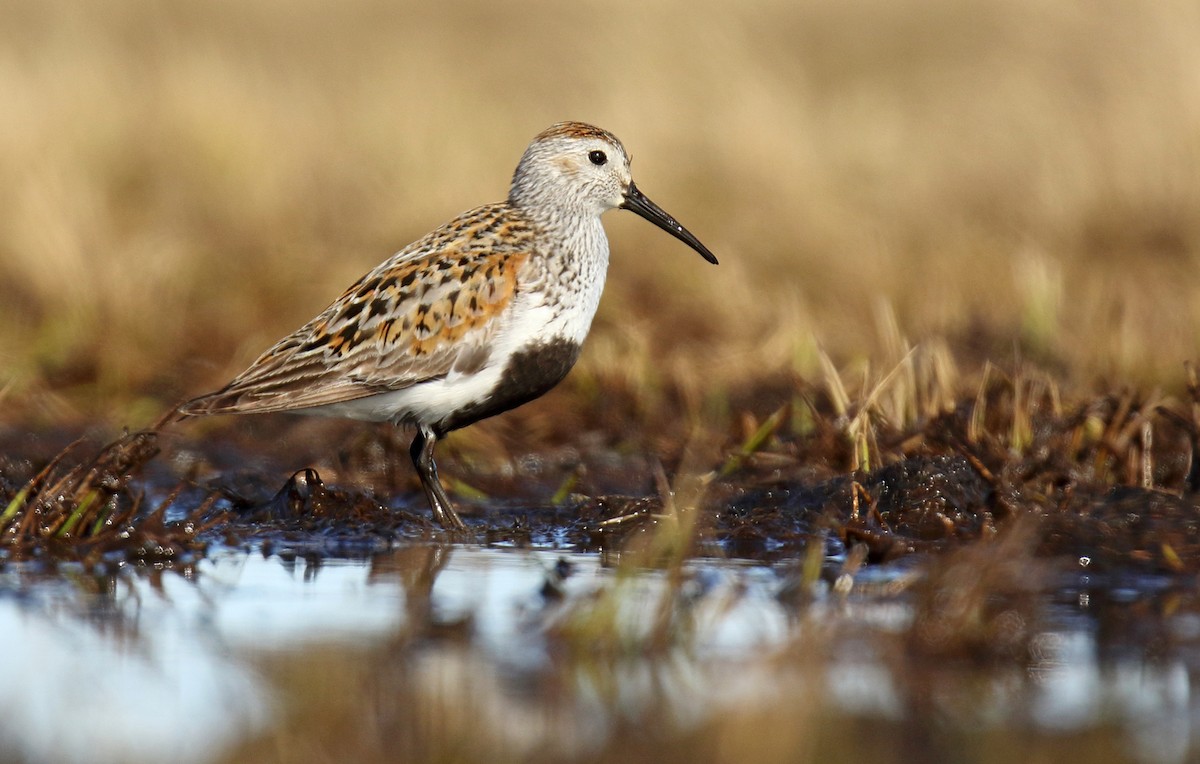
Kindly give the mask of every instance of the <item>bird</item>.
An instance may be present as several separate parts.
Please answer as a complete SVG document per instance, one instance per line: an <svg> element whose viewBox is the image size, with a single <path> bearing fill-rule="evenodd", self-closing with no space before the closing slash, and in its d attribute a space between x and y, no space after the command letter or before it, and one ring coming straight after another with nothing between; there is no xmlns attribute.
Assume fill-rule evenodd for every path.
<svg viewBox="0 0 1200 764"><path fill-rule="evenodd" d="M223 388L177 406L176 419L207 415L286 412L388 422L416 429L409 453L435 520L447 531L467 529L441 484L434 458L435 445L450 432L540 398L563 379L576 362L600 301L608 270L609 244L600 217L611 209L630 210L683 242L713 265L719 260L689 231L644 194L632 180L630 154L612 132L582 122L566 121L552 125L534 138L518 161L506 200L469 210L400 250L358 280L320 314L270 347Z"/></svg>

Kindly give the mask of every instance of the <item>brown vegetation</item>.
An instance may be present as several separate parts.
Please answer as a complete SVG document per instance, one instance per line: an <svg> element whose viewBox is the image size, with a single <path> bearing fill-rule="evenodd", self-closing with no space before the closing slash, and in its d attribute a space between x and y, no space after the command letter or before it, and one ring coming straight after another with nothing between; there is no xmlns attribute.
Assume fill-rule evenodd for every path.
<svg viewBox="0 0 1200 764"><path fill-rule="evenodd" d="M36 559L101 569L127 563L170 566L204 553L207 544L255 542L280 554L374 554L398 540L437 540L408 467L403 436L361 425L280 418L215 420L113 437L122 427L146 427L175 401L213 388L394 250L466 208L502 197L519 153L535 133L557 119L586 119L616 132L636 156L637 181L721 257L719 269L704 268L675 241L617 212L607 221L614 254L606 296L579 366L551 396L450 437L442 466L480 541L522 545L554 539L580 550L602 550L619 572L614 583L543 629L564 661L549 686L576 671L615 676L626 651L661 657L687 640L686 566L695 553L787 563L782 594L802 620L822 581L842 597L862 564L930 551L919 577L902 583L913 621L889 643L906 691L903 722L824 717L811 698L728 715L686 735L660 735L651 716L596 755L630 761L669 748L678 760L713 760L914 760L938 751L979 760L1119 759L1110 737L1040 743L1003 727L938 737L945 710L926 689L956 689L946 666L1027 666L1056 565L1189 577L1199 570L1200 390L1192 367L1200 332L1200 10L1183 0L1104 4L1034 0L893 0L726 3L460 3L436 9L376 0L330 3L11 0L0 14L0 563ZM263 667L290 702L280 726L240 753L256 760L395 759L525 758L487 737L465 746L482 675L465 650L463 686L425 686L411 674L412 644L458 638L417 613L407 642L367 656L310 653ZM624 581L647 569L663 570L670 586L645 641L629 644L610 618ZM810 677L838 627L812 624L780 666ZM437 564L410 560L413 580L432 586ZM1155 623L1196 606L1189 594L1165 604ZM422 542L394 555L440 555ZM826 559L824 543L842 544L843 562ZM61 449L91 427L88 444Z"/></svg>

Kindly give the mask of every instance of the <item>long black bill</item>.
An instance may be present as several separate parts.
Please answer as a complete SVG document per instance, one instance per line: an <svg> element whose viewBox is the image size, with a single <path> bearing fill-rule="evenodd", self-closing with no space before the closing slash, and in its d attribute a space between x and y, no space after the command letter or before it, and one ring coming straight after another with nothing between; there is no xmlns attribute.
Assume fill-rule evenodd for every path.
<svg viewBox="0 0 1200 764"><path fill-rule="evenodd" d="M666 212L648 198L631 182L620 207L632 211L664 230L691 247L712 264L718 264L717 258L691 233Z"/></svg>

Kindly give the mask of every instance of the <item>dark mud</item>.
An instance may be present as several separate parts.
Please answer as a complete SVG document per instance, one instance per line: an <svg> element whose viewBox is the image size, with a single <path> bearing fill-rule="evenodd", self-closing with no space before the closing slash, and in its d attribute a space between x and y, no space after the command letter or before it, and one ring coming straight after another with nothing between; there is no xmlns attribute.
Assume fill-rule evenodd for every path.
<svg viewBox="0 0 1200 764"><path fill-rule="evenodd" d="M6 677L27 696L63 689L46 704L74 708L80 684L105 688L111 673L82 683L86 666L125 667L131 659L99 635L120 634L148 664L137 697L169 694L143 711L178 707L178 718L144 728L141 714L131 727L27 736L34 751L83 751L70 760L91 760L102 737L111 761L130 760L128 741L161 731L184 760L213 760L202 741L220 736L230 761L287 760L300 747L352 760L626 761L795 760L800 750L821 761L1194 761L1194 693L1179 688L1196 677L1200 619L1194 576L1200 566L1194 390L1185 404L1124 392L1062 405L1046 384L1010 379L989 383L958 407L906 426L836 405L818 390L803 385L758 391L760 406L706 444L668 430L632 449L598 421L539 443L515 442L498 459L451 441L439 461L469 529L454 535L434 525L408 460L406 437L389 429L275 419L235 420L210 435L176 430L105 437L0 429L0 604L11 645L59 644L59 671ZM240 701L205 732L187 737L202 709L224 709L231 697ZM60 612L101 629L62 636ZM161 667L195 671L220 682L186 682ZM217 695L184 696L183 686L207 687ZM708 755L738 739L731 758Z"/></svg>
<svg viewBox="0 0 1200 764"><path fill-rule="evenodd" d="M987 382L975 397L929 420L904 429L870 418L868 455L883 466L868 470L852 468L862 453L829 398L806 386L770 416L750 417L742 442L727 440L708 467L675 477L702 485L681 508L654 459L612 450L602 434L576 433L583 447L512 458L502 470L475 469L443 459L443 475L469 476L474 485L458 498L469 531L455 537L434 526L410 472L404 435L385 430L338 430L314 441L326 444L338 436L348 445L334 446L336 481L327 482L316 468L304 468L273 484L289 454L266 443L224 438L199 443L148 431L127 434L102 447L79 441L53 453L14 455L0 461L0 561L38 559L105 565L121 562L157 564L203 555L210 544L261 546L311 555L362 556L405 541L432 539L585 552L621 550L684 518L689 529L687 554L769 561L801 557L815 544L836 555L853 548L869 564L916 553L936 554L997 537L1020 523L1039 557L1086 559L1092 570L1193 574L1200 568L1200 530L1194 384L1188 404L1170 405L1129 392L1099 396L1066 409L1044 382L1016 379ZM0 448L20 454L21 432L13 428ZM638 493L594 493L612 485ZM681 463L682 446L666 459ZM769 389L759 399L783 396Z"/></svg>

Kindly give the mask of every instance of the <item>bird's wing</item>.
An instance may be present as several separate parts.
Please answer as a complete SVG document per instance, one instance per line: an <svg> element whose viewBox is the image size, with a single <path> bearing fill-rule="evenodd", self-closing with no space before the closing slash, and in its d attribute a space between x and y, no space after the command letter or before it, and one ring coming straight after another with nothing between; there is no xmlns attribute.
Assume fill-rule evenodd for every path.
<svg viewBox="0 0 1200 764"><path fill-rule="evenodd" d="M219 413L264 413L335 404L403 388L448 375L453 370L468 373L487 363L489 342L499 328L499 319L518 291L518 273L530 255L530 227L497 205L472 211L414 243L362 278L316 318L272 347L221 390L183 404L178 411L185 416Z"/></svg>

